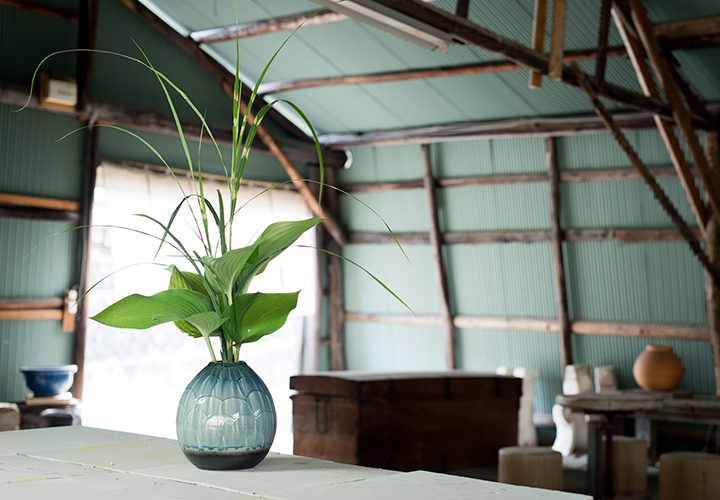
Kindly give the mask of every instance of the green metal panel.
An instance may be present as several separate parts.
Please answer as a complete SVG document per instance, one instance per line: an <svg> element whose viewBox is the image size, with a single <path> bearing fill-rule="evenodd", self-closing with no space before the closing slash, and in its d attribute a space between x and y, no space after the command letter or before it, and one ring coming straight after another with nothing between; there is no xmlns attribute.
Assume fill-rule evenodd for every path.
<svg viewBox="0 0 720 500"><path fill-rule="evenodd" d="M408 245L403 248L410 259L409 263L398 248L392 245L345 245L343 249L343 256L365 268L397 294L417 314L440 314L440 301L436 275L430 247L425 245ZM345 311L355 312L411 314L406 308L361 269L345 261L343 266Z"/></svg>
<svg viewBox="0 0 720 500"><path fill-rule="evenodd" d="M547 168L545 157L545 138L528 138L481 140L440 143L432 145L435 175L439 178L450 178L504 174L514 174L546 172Z"/></svg>
<svg viewBox="0 0 720 500"><path fill-rule="evenodd" d="M76 120L66 116L35 110L25 110L19 113L12 112L13 107L0 104L0 192L80 201L80 188L85 134L81 132L72 135L59 142L55 141L82 125Z"/></svg>
<svg viewBox="0 0 720 500"><path fill-rule="evenodd" d="M55 234L73 228L75 224L67 222L36 220L0 217L0 297L62 297L65 290L76 285L77 259L77 232L68 232L61 234Z"/></svg>
<svg viewBox="0 0 720 500"><path fill-rule="evenodd" d="M706 102L715 102L720 100L720 87L717 82L720 82L720 67L712 62L720 60L720 47L707 47L693 50L675 51L672 53L678 61L680 65L678 69L685 81L689 83L691 89Z"/></svg>
<svg viewBox="0 0 720 500"><path fill-rule="evenodd" d="M441 328L427 327L408 327L370 323L352 323L346 323L345 330L346 361L348 370L379 371L443 371L446 366L446 342Z"/></svg>
<svg viewBox="0 0 720 500"><path fill-rule="evenodd" d="M625 229L641 228L646 229L661 229L674 227L669 217L662 209L654 198L650 189L642 180L627 180L623 181L603 181L572 183L562 183L560 188L562 212L561 224L563 228L602 228L609 227ZM695 219L680 181L676 178L658 179L658 182L688 225L697 227Z"/></svg>
<svg viewBox="0 0 720 500"><path fill-rule="evenodd" d="M557 160L560 170L581 170L597 168L628 168L632 166L627 156L611 135L606 133L559 137L555 139L556 143ZM670 157L660 135L657 130L624 131L625 136L642 161L647 165L671 165Z"/></svg>
<svg viewBox="0 0 720 500"><path fill-rule="evenodd" d="M446 188L439 190L438 201L440 213L441 230L446 231L542 230L551 228L549 183L525 183L523 184L485 185Z"/></svg>
<svg viewBox="0 0 720 500"><path fill-rule="evenodd" d="M683 242L652 242L631 244L612 242L578 242L565 244L566 268L570 314L572 319L640 322L658 322L706 324L703 270ZM617 338L608 338L602 342L613 343Z"/></svg>
<svg viewBox="0 0 720 500"><path fill-rule="evenodd" d="M465 315L556 318L555 293L551 245L539 243L531 244L509 243L507 244L453 245L446 247L448 278L454 313Z"/></svg>
<svg viewBox="0 0 720 500"><path fill-rule="evenodd" d="M0 401L24 401L29 391L26 386L23 375L19 370L21 366L44 366L66 364L72 363L73 341L74 337L72 333L62 332L61 321L0 321Z"/></svg>
<svg viewBox="0 0 720 500"><path fill-rule="evenodd" d="M423 179L423 172L421 150L416 144L409 146L383 147L366 147L351 149L352 163L348 169L338 171L338 179L341 184L369 182L390 182Z"/></svg>
<svg viewBox="0 0 720 500"><path fill-rule="evenodd" d="M457 333L458 361L460 369L494 373L498 367L522 367L540 370L540 376L536 381L536 394L534 400L534 412L550 413L556 395L562 392L562 386L558 339L557 334L542 332L531 332L508 330L481 330L459 329Z"/></svg>
<svg viewBox="0 0 720 500"><path fill-rule="evenodd" d="M54 51L73 49L77 44L77 23L0 4L0 78L29 84L36 68L45 57ZM76 58L75 54L65 54L51 59L42 66L40 71L66 77L74 77ZM77 9L77 1L70 2L57 2L60 8L72 11Z"/></svg>
<svg viewBox="0 0 720 500"><path fill-rule="evenodd" d="M715 382L712 376L713 370L713 364L711 347L709 341L618 337L608 337L588 335L574 335L573 340L573 354L575 362L588 364L593 368L597 366L614 365L618 378L618 384L621 389L638 387L633 378L632 367L635 359L645 348L646 344L670 345L682 361L685 368L685 374L683 380L678 389L683 390L691 390L698 394L715 395Z"/></svg>
<svg viewBox="0 0 720 500"><path fill-rule="evenodd" d="M426 192L420 189L391 192L380 192L358 193L354 194L355 198L341 197L341 208L344 220L352 231L388 232L383 222L373 211L385 220L393 232L429 232L429 212ZM374 211L369 210L368 206Z"/></svg>
<svg viewBox="0 0 720 500"><path fill-rule="evenodd" d="M141 141L126 133L116 129L102 128L100 132L100 156L107 159L131 161L156 165L163 165L159 157ZM150 144L164 159L172 168L188 169L187 160L179 138L140 130L128 129L132 133L137 134ZM252 152L246 165L245 178L261 181L276 182L284 182L289 178L275 157L269 155ZM198 154L198 141L193 141L188 138L187 143L194 167L197 171L199 155L199 164L204 172L220 175L226 175L222 164L217 150L213 144L203 142ZM225 161L227 168L231 168L231 147L220 146L220 150ZM307 176L307 167L303 165L295 165L302 175Z"/></svg>

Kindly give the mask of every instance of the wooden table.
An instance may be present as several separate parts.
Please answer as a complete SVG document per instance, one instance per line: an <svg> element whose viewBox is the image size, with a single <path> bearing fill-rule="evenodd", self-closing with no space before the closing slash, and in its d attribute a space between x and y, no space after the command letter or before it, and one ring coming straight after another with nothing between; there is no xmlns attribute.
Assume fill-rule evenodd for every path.
<svg viewBox="0 0 720 500"><path fill-rule="evenodd" d="M615 417L640 418L661 421L670 421L696 423L720 423L720 398L708 396L693 396L680 393L671 393L647 392L639 390L598 393L591 393L572 396L560 395L556 396L556 403L577 412L589 415L588 454L588 490L596 498L613 496L612 483L612 442ZM604 468L601 464L603 434L606 439L606 449Z"/></svg>
<svg viewBox="0 0 720 500"><path fill-rule="evenodd" d="M357 500L411 499L416 500L447 498L458 499L529 500L539 498L551 500L590 500L587 496L529 488L421 471L405 473L347 465L297 456L272 453L257 467L242 471L206 471L195 468L185 458L175 440L75 426L0 432L0 498L7 499L137 500L154 499L222 500L255 499L319 500L330 499Z"/></svg>

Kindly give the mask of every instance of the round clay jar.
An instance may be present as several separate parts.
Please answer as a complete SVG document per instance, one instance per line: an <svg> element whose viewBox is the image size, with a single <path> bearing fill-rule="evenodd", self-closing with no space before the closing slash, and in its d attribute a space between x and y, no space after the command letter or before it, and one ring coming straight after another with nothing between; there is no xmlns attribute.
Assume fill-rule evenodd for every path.
<svg viewBox="0 0 720 500"><path fill-rule="evenodd" d="M679 385L683 378L684 374L684 367L680 359L673 351L672 346L651 345L647 345L645 350L636 359L633 366L633 375L635 380L640 387L648 391L670 391Z"/></svg>

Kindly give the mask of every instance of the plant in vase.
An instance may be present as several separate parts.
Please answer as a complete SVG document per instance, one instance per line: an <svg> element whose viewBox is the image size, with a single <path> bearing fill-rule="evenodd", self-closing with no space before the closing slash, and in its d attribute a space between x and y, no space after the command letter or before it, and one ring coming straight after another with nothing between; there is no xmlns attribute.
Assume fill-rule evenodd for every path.
<svg viewBox="0 0 720 500"><path fill-rule="evenodd" d="M186 457L197 467L207 469L238 469L254 467L265 458L274 439L276 424L274 402L265 384L247 364L240 360L241 346L258 340L282 327L291 311L296 307L299 292L285 293L249 292L250 282L304 233L324 220L316 217L304 220L277 222L269 225L252 244L242 247L232 247L233 222L240 212L238 197L252 142L265 115L279 100L263 105L254 118L251 113L258 87L271 63L290 38L291 34L268 62L257 82L244 112L240 97L240 78L236 70L233 103L232 130L233 142L231 163L228 167L203 116L181 90L153 66L143 52L144 60L100 50L94 51L126 58L144 66L156 75L176 123L188 167L194 179L194 193L186 194L178 182L183 195L169 220L163 223L146 215L162 230L158 251L167 244L183 257L189 270L182 270L174 265L167 267L171 274L168 289L150 296L132 294L116 302L90 319L115 328L145 329L172 321L180 331L204 341L212 360L188 385L179 404L176 423L179 444ZM201 121L216 148L225 170L229 195L227 208L219 190L216 203L206 197L199 164L195 169L171 95L170 90L176 91ZM183 206L190 207L203 253L187 250L188 246L173 234L172 225ZM297 111L312 132L317 150L321 173L318 205L321 199L323 186L323 167L321 150L313 127L302 111L289 101L281 100ZM120 128L148 146L172 175L172 170L159 153L143 139ZM367 273L406 307L410 308L383 283L361 267ZM72 51L59 51L46 57L35 71L51 56ZM211 337L219 344L219 357L212 342ZM236 69L239 65L239 49L236 44L237 56ZM210 237L214 229L218 237Z"/></svg>

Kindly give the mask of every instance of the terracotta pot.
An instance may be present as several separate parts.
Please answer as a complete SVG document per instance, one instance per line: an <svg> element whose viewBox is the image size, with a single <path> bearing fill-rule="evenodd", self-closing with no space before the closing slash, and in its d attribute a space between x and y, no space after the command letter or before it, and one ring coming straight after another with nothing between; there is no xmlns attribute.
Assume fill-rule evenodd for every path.
<svg viewBox="0 0 720 500"><path fill-rule="evenodd" d="M679 385L683 378L684 374L684 367L680 359L673 351L672 346L647 345L645 350L636 359L633 366L633 375L635 380L640 387L649 391L670 391Z"/></svg>

